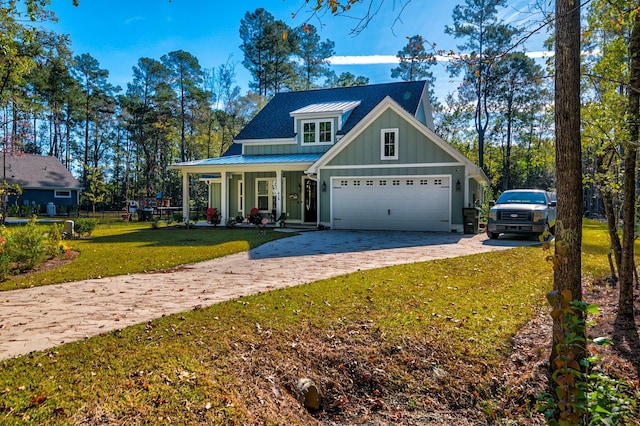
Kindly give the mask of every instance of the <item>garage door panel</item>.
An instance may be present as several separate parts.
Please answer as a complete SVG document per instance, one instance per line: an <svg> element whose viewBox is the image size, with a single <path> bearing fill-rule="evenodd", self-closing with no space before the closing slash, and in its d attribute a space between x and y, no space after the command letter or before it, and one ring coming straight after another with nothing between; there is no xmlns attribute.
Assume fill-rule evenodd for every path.
<svg viewBox="0 0 640 426"><path fill-rule="evenodd" d="M445 177L440 178L426 177L414 177L412 178L376 178L372 179L350 178L333 181L333 227L337 229L405 230L434 231L450 231L449 201L450 197L449 179Z"/></svg>

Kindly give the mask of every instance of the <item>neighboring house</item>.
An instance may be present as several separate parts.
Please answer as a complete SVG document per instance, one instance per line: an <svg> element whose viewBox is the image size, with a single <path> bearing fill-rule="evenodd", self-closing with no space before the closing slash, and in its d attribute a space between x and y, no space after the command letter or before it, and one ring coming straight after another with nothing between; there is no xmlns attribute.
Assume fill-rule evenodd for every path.
<svg viewBox="0 0 640 426"><path fill-rule="evenodd" d="M27 154L7 154L0 153L0 181L4 179L11 185L17 184L21 187L23 192L19 197L9 195L7 206L18 205L25 205L40 206L40 211L44 211L49 203L53 203L59 209L78 205L80 193L83 188L80 183L56 157Z"/></svg>
<svg viewBox="0 0 640 426"><path fill-rule="evenodd" d="M402 82L396 83L281 93L276 95L237 136L231 149L221 157L175 164L170 167L180 170L183 176L183 214L189 218L189 175L197 175L209 184L209 204L220 212L223 220L239 216L246 217L253 207L277 219L283 211L287 214L287 223L318 225L339 229L443 231L463 232L463 207L473 206L483 199L483 189L489 182L482 170L433 132L433 120L426 82Z"/></svg>

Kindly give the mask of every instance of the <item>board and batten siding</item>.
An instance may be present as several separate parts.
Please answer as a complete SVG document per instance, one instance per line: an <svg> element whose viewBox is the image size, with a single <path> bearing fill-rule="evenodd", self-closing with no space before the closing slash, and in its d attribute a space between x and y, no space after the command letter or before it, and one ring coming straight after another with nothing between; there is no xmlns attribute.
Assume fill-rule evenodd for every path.
<svg viewBox="0 0 640 426"><path fill-rule="evenodd" d="M458 162L453 157L431 141L421 132L393 111L389 109L373 122L333 159L325 167L355 165L389 165L395 163L399 164L420 163L447 163ZM381 160L381 129L398 129L398 160Z"/></svg>

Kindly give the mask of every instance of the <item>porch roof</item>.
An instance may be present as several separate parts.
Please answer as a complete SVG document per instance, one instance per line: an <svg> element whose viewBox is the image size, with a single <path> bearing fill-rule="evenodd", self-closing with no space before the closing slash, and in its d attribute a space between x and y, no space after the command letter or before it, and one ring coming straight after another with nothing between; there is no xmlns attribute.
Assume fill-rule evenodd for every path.
<svg viewBox="0 0 640 426"><path fill-rule="evenodd" d="M272 155L236 155L198 160L174 164L170 168L175 168L211 166L223 166L228 165L232 166L270 164L315 163L323 154L321 153L313 153L309 154Z"/></svg>

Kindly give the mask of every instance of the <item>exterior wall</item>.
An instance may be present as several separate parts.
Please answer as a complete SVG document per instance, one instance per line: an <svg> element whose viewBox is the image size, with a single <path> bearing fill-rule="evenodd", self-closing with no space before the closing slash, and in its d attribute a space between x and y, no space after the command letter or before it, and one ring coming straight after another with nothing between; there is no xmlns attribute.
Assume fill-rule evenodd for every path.
<svg viewBox="0 0 640 426"><path fill-rule="evenodd" d="M36 189L24 189L22 194L18 197L14 196L9 196L7 206L17 205L19 206L28 204L31 205L36 204L39 208L40 212L45 212L47 204L50 202L54 203L59 211L58 213L67 213L67 209L73 206L77 206L79 197L78 190L70 190L71 194L70 198L54 198L54 190Z"/></svg>
<svg viewBox="0 0 640 426"><path fill-rule="evenodd" d="M326 166L365 165L384 165L418 163L445 163L458 162L454 158L435 144L427 140L423 134L393 111L389 109L382 114L379 118L372 123L333 159ZM381 160L381 129L398 129L399 146L398 146L398 160Z"/></svg>
<svg viewBox="0 0 640 426"><path fill-rule="evenodd" d="M209 200L208 207L216 208L219 213L222 207L221 198L221 184L217 182L214 182L210 184Z"/></svg>

